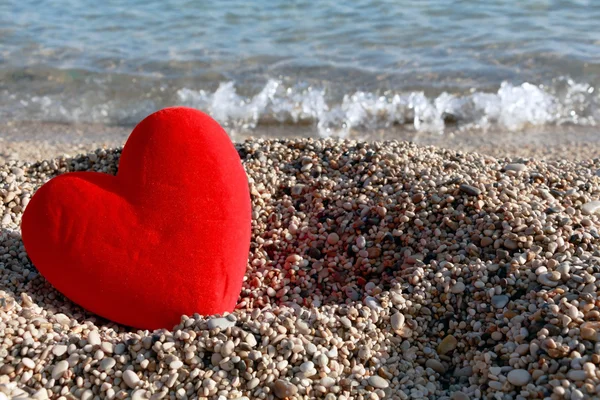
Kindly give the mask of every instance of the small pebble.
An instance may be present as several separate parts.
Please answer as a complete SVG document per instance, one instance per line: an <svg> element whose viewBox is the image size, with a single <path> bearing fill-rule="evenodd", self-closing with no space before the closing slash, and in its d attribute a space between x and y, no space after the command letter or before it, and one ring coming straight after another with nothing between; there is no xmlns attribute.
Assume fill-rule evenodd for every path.
<svg viewBox="0 0 600 400"><path fill-rule="evenodd" d="M107 371L113 368L116 364L116 363L115 359L111 357L106 357L108 358L103 359L100 364L100 369L104 371Z"/></svg>
<svg viewBox="0 0 600 400"><path fill-rule="evenodd" d="M461 184L460 186L460 190L468 195L473 196L478 196L481 194L481 190L473 186L466 184Z"/></svg>
<svg viewBox="0 0 600 400"><path fill-rule="evenodd" d="M368 377L368 383L375 388L380 389L385 389L389 387L389 385L388 381L387 381L381 377L376 375L375 375Z"/></svg>
<svg viewBox="0 0 600 400"><path fill-rule="evenodd" d="M136 388L140 380L138 376L134 371L130 370L125 370L127 371L124 371L122 376L125 383L128 387L133 389Z"/></svg>
<svg viewBox="0 0 600 400"><path fill-rule="evenodd" d="M89 332L87 340L89 341L87 342L93 346L100 346L101 344L101 339L98 331L97 330L93 330Z"/></svg>
<svg viewBox="0 0 600 400"><path fill-rule="evenodd" d="M283 399L290 398L298 393L298 389L295 385L288 381L281 379L277 379L273 385L273 391L277 398Z"/></svg>
<svg viewBox="0 0 600 400"><path fill-rule="evenodd" d="M437 347L437 353L440 355L445 355L450 352L456 349L458 342L456 338L452 335L448 335L441 341Z"/></svg>
<svg viewBox="0 0 600 400"><path fill-rule="evenodd" d="M567 376L567 378L573 381L582 381L586 379L587 375L585 371L581 370L573 370L575 369L568 371Z"/></svg>
<svg viewBox="0 0 600 400"><path fill-rule="evenodd" d="M508 296L504 295L496 295L492 297L491 301L492 305L496 308L504 308L508 303L510 299Z"/></svg>
<svg viewBox="0 0 600 400"><path fill-rule="evenodd" d="M63 377L64 373L68 370L69 366L69 363L65 360L64 360L57 363L52 370L52 378L56 380L58 380Z"/></svg>
<svg viewBox="0 0 600 400"><path fill-rule="evenodd" d="M555 162L539 159L537 149L513 148L501 158L471 152L427 147L394 139L386 143L331 139L263 139L235 143L251 190L252 230L247 267L237 306L230 314L203 317L197 314L182 316L176 326L151 331L126 328L86 313L52 288L32 265L20 236L21 217L37 189L54 176L77 170L116 175L122 149L102 149L77 156L35 161L7 160L0 169L0 399L49 398L94 400L215 398L221 399L323 398L327 400L437 399L514 398L595 398L600 391L599 373L600 317L597 298L600 261L598 219L600 215L600 179L593 174L600 169L600 159ZM177 195L164 198L165 205L177 205Z"/></svg>
<svg viewBox="0 0 600 400"><path fill-rule="evenodd" d="M460 391L457 391L452 394L452 400L470 400L470 397L464 393Z"/></svg>
<svg viewBox="0 0 600 400"><path fill-rule="evenodd" d="M466 287L464 283L460 281L457 282L457 283L452 286L451 291L452 293L457 294L463 293L465 291Z"/></svg>
<svg viewBox="0 0 600 400"><path fill-rule="evenodd" d="M211 318L213 319L209 319L207 324L209 330L213 330L218 328L223 331L224 330L231 327L235 326L235 321L232 321L226 318Z"/></svg>
<svg viewBox="0 0 600 400"><path fill-rule="evenodd" d="M397 330L398 330L402 329L405 323L405 318L403 314L399 312L397 312L392 315L390 319L391 321L392 329Z"/></svg>
<svg viewBox="0 0 600 400"><path fill-rule="evenodd" d="M516 386L524 386L528 384L531 380L531 374L527 370L521 369L514 369L509 372L507 376L507 380L512 384Z"/></svg>
<svg viewBox="0 0 600 400"><path fill-rule="evenodd" d="M581 208L582 213L585 215L592 215L597 213L600 212L600 201L595 200L597 201L591 201L584 204Z"/></svg>
<svg viewBox="0 0 600 400"><path fill-rule="evenodd" d="M426 363L426 367L432 369L436 372L443 374L446 372L446 369L442 363L437 360L433 359L428 359Z"/></svg>
<svg viewBox="0 0 600 400"><path fill-rule="evenodd" d="M55 356L60 357L64 355L67 351L67 346L65 345L55 345L52 350L52 352Z"/></svg>
<svg viewBox="0 0 600 400"><path fill-rule="evenodd" d="M339 241L339 237L337 233L330 233L327 238L327 243L329 243L331 245L336 245Z"/></svg>
<svg viewBox="0 0 600 400"><path fill-rule="evenodd" d="M524 164L518 163L511 163L506 165L505 164L504 170L507 171L512 171L521 172L526 170L527 168L528 167Z"/></svg>

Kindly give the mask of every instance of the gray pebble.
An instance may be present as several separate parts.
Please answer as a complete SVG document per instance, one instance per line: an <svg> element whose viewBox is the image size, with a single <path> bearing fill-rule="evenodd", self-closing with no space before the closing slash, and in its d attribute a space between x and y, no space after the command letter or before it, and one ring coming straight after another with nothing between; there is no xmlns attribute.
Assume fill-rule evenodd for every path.
<svg viewBox="0 0 600 400"><path fill-rule="evenodd" d="M389 382L383 378L377 375L373 375L368 378L368 383L375 388L380 389L385 389L389 387Z"/></svg>
<svg viewBox="0 0 600 400"><path fill-rule="evenodd" d="M368 296L367 296L364 301L365 305L366 305L370 308L375 311L379 311L383 310L378 301L374 297Z"/></svg>
<svg viewBox="0 0 600 400"><path fill-rule="evenodd" d="M311 333L311 330L307 323L300 319L299 318L296 322L296 327L299 333L305 335L307 335Z"/></svg>
<svg viewBox="0 0 600 400"><path fill-rule="evenodd" d="M526 170L527 168L528 167L524 164L520 163L509 163L511 164L507 164L504 168L505 171L512 171L521 172Z"/></svg>
<svg viewBox="0 0 600 400"><path fill-rule="evenodd" d="M531 380L531 374L527 370L521 369L516 369L510 371L507 376L507 380L512 384L516 386L524 386L528 384Z"/></svg>
<svg viewBox="0 0 600 400"><path fill-rule="evenodd" d="M469 396L464 393L461 391L457 391L452 394L452 400L470 400Z"/></svg>
<svg viewBox="0 0 600 400"><path fill-rule="evenodd" d="M114 350L115 354L120 355L124 354L126 350L127 346L123 343L118 343L114 348Z"/></svg>
<svg viewBox="0 0 600 400"><path fill-rule="evenodd" d="M446 372L446 369L442 363L435 359L428 359L426 362L426 367L431 369L438 373L443 374Z"/></svg>
<svg viewBox="0 0 600 400"><path fill-rule="evenodd" d="M454 284L450 290L452 294L459 294L464 292L466 288L465 284L461 281L459 281Z"/></svg>
<svg viewBox="0 0 600 400"><path fill-rule="evenodd" d="M496 295L492 297L491 301L492 305L496 308L504 308L508 303L510 299L509 296L505 295Z"/></svg>
<svg viewBox="0 0 600 400"><path fill-rule="evenodd" d="M110 357L103 359L100 364L100 369L104 371L107 371L113 368L116 364L116 362L114 358Z"/></svg>
<svg viewBox="0 0 600 400"><path fill-rule="evenodd" d="M567 376L568 379L575 381L584 381L587 377L587 375L585 371L572 369L573 370L568 371Z"/></svg>
<svg viewBox="0 0 600 400"><path fill-rule="evenodd" d="M260 382L260 381L257 377L253 378L249 381L247 382L246 387L248 390L252 390L258 386Z"/></svg>
<svg viewBox="0 0 600 400"><path fill-rule="evenodd" d="M473 186L466 184L461 184L459 188L461 191L468 195L473 196L478 196L481 194L481 190Z"/></svg>

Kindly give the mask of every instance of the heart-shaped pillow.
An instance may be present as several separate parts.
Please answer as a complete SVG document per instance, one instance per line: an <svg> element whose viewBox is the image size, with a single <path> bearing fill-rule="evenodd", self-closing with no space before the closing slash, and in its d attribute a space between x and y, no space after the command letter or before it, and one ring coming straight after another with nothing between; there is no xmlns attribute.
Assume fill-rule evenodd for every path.
<svg viewBox="0 0 600 400"><path fill-rule="evenodd" d="M41 274L58 290L74 302L101 316L122 324L143 329L170 328L179 323L181 315L198 313L204 315L232 311L239 296L247 264L251 227L251 205L247 178L238 154L228 136L216 121L197 110L183 107L174 107L161 110L147 117L136 126L123 149L117 176L92 172L66 173L50 180L37 191L28 205L22 219L22 236L27 253Z"/></svg>

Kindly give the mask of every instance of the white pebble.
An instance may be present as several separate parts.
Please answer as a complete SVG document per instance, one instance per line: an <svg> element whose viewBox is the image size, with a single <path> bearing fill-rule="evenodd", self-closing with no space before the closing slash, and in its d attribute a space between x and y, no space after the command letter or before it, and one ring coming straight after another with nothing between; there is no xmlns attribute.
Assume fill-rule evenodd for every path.
<svg viewBox="0 0 600 400"><path fill-rule="evenodd" d="M365 305L375 311L379 311L383 310L378 301L374 297L368 296L367 296L364 301Z"/></svg>
<svg viewBox="0 0 600 400"><path fill-rule="evenodd" d="M567 372L567 378L574 381L583 381L586 379L587 375L585 371L581 370L576 370L572 369Z"/></svg>
<svg viewBox="0 0 600 400"><path fill-rule="evenodd" d="M375 388L381 389L385 389L389 387L389 385L388 381L377 375L373 375L368 378L368 383Z"/></svg>
<svg viewBox="0 0 600 400"><path fill-rule="evenodd" d="M128 387L133 389L137 386L140 381L139 377L138 376L134 371L130 370L125 370L127 371L124 371L122 376L124 381Z"/></svg>
<svg viewBox="0 0 600 400"><path fill-rule="evenodd" d="M399 312L395 312L391 317L391 323L392 327L394 330L398 330L402 329L405 323L405 318L403 314Z"/></svg>
<svg viewBox="0 0 600 400"><path fill-rule="evenodd" d="M63 377L63 374L67 371L69 367L69 363L65 360L61 360L63 361L58 362L54 367L51 375L54 380L58 380Z"/></svg>
<svg viewBox="0 0 600 400"><path fill-rule="evenodd" d="M230 327L236 326L235 325L235 321L232 321L227 318L223 317L219 318L213 318L209 320L208 319L207 326L208 324L208 329L211 330L218 328L223 331L224 330Z"/></svg>
<svg viewBox="0 0 600 400"><path fill-rule="evenodd" d="M99 333L97 330L93 330L89 332L87 340L89 344L90 344L93 346L99 346L101 345L101 341Z"/></svg>
<svg viewBox="0 0 600 400"><path fill-rule="evenodd" d="M507 380L512 384L516 386L524 386L528 384L531 380L531 374L527 370L521 369L514 369L509 372L507 376Z"/></svg>
<svg viewBox="0 0 600 400"><path fill-rule="evenodd" d="M22 359L22 362L25 367L31 369L35 368L35 364L34 361L29 358L26 357Z"/></svg>
<svg viewBox="0 0 600 400"><path fill-rule="evenodd" d="M65 345L62 345L58 344L60 345L55 345L52 350L52 352L55 356L60 357L66 353L68 349L69 348Z"/></svg>

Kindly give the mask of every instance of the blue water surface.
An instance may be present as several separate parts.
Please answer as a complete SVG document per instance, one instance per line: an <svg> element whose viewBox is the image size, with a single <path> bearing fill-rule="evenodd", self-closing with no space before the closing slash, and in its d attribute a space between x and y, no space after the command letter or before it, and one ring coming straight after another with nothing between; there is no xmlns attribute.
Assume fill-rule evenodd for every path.
<svg viewBox="0 0 600 400"><path fill-rule="evenodd" d="M541 88L563 106L573 85L588 85L575 91L585 97L580 106L590 108L597 99L593 93L600 79L600 2L590 0L568 1L404 1L358 0L350 2L269 0L259 1L156 1L126 0L41 2L30 0L5 0L0 3L0 116L15 118L86 120L119 123L170 103L190 101L190 93L195 92L194 102L214 102L215 93L225 84L234 83L228 98L248 103L267 88L268 82L277 82L280 98L282 89L298 94L287 99L296 105L307 99L307 90L322 91L327 111L344 105L344 100L361 92L393 102L393 96L421 93L432 103L444 92L464 98L471 93L499 93L503 82L517 88L527 82ZM274 101L267 102L258 119L282 119L272 110ZM239 118L233 110L224 112L227 119ZM282 118L293 123L292 116Z"/></svg>

